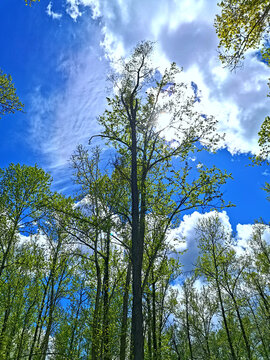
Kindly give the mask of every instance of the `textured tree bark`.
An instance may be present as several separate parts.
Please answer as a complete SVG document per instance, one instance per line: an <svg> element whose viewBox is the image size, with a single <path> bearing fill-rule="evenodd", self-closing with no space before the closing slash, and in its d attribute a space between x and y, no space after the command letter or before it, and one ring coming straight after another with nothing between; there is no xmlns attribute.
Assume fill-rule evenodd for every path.
<svg viewBox="0 0 270 360"><path fill-rule="evenodd" d="M120 360L126 360L126 350L127 330L128 310L129 289L131 278L131 262L129 261L127 270L125 286L124 290L123 303L122 321L121 326L120 348Z"/></svg>
<svg viewBox="0 0 270 360"><path fill-rule="evenodd" d="M106 246L106 253L104 261L104 267L103 288L103 324L102 334L103 332L102 341L102 351L103 357L102 355L103 360L111 360L111 357L109 349L109 317L108 319L109 313L108 314L109 308L109 269L110 247L110 231L109 229L107 233Z"/></svg>
<svg viewBox="0 0 270 360"><path fill-rule="evenodd" d="M143 240L140 236L139 227L139 196L138 185L137 162L137 149L136 126L136 118L134 114L130 120L132 141L131 150L132 159L131 166L131 182L132 204L132 252L131 250L132 258L132 273L133 277L132 286L133 301L132 308L132 319L131 342L131 360L144 360L143 335L143 325L142 302L142 271L143 249Z"/></svg>
<svg viewBox="0 0 270 360"><path fill-rule="evenodd" d="M91 358L92 360L96 360L98 359L99 351L99 337L98 333L99 323L100 301L101 285L101 271L98 259L97 249L98 237L98 231L96 231L95 242L95 252L94 256L95 258L95 262L97 281L97 287L96 291L95 304L93 317L92 334L92 341Z"/></svg>
<svg viewBox="0 0 270 360"><path fill-rule="evenodd" d="M152 360L152 318L151 314L152 312L151 305L151 301L150 296L151 295L147 294L147 299L146 297L147 305L148 316L147 321L148 329L147 333L148 337L147 343L148 347L148 359L151 360Z"/></svg>
<svg viewBox="0 0 270 360"><path fill-rule="evenodd" d="M152 327L153 345L153 360L157 360L158 358L157 340L156 331L157 316L156 315L156 291L155 282L153 282L152 287Z"/></svg>

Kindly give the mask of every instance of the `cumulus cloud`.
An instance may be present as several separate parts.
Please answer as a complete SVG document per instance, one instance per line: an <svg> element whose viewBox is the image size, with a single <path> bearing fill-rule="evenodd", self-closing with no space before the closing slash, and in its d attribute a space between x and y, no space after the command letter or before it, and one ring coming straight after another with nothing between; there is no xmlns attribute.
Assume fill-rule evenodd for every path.
<svg viewBox="0 0 270 360"><path fill-rule="evenodd" d="M101 19L104 37L103 44L110 57L124 55L139 41L147 39L158 41L157 49L157 62L161 65L169 61L175 61L180 66L184 66L184 76L187 81L196 83L202 92L202 105L205 109L204 113L211 113L216 116L219 121L219 130L226 133L225 143L231 153L258 151L257 140L257 133L263 120L268 113L267 80L269 75L267 66L258 60L252 52L248 55L243 68L233 73L221 67L217 54L217 46L218 42L213 25L214 16L219 11L215 0L202 0L198 1L188 0L177 2L166 1L158 2L151 0L146 2L142 1L76 0L67 0L68 9L73 9L71 16L76 19L83 14L82 9L87 6L91 7L94 18Z"/></svg>
<svg viewBox="0 0 270 360"><path fill-rule="evenodd" d="M54 19L61 19L62 15L62 14L55 12L52 10L52 2L50 2L47 7L46 12L48 15L49 16L53 18Z"/></svg>
<svg viewBox="0 0 270 360"><path fill-rule="evenodd" d="M250 224L237 224L235 235L233 232L229 217L225 211L219 213L214 211L208 212L204 214L201 214L196 211L189 215L184 215L183 219L178 228L171 230L168 240L179 253L185 252L180 257L184 273L192 271L197 260L199 253L196 228L200 219L207 218L211 216L218 215L220 221L226 232L227 232L233 236L235 241L232 246L235 251L237 256L241 256L249 252L250 247L249 242L252 236L254 229L254 225ZM266 228L262 238L269 242L270 236L270 230Z"/></svg>
<svg viewBox="0 0 270 360"><path fill-rule="evenodd" d="M237 242L235 246L234 247L234 251L235 249L237 255L243 255L247 250L248 252L249 245L248 243L252 235L253 231L253 225L251 224L238 224L236 228L237 235L236 238Z"/></svg>
<svg viewBox="0 0 270 360"><path fill-rule="evenodd" d="M181 257L181 262L183 266L183 271L188 272L193 270L199 254L199 249L198 249L196 228L199 220L203 218L207 218L216 214L218 214L220 220L222 224L227 231L232 232L232 228L227 213L224 211L220 213L213 211L204 214L200 214L200 213L196 211L189 215L184 215L183 219L178 228L172 230L169 236L169 241L172 242L176 250L180 252L185 251Z"/></svg>

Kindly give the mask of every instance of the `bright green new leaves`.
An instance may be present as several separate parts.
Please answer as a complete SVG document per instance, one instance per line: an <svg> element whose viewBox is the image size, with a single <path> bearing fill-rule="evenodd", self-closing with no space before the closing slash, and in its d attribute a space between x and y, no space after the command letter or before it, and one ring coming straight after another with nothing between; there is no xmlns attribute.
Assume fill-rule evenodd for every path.
<svg viewBox="0 0 270 360"><path fill-rule="evenodd" d="M41 0L25 0L25 5L27 5L31 6L33 2L38 2Z"/></svg>
<svg viewBox="0 0 270 360"><path fill-rule="evenodd" d="M31 233L35 230L36 222L44 215L44 211L46 204L51 196L50 187L50 176L41 169L36 166L34 167L11 164L6 170L0 170L0 230L2 234L0 241L1 250L0 259L0 277L3 272L8 262L18 238L19 232L27 233Z"/></svg>
<svg viewBox="0 0 270 360"><path fill-rule="evenodd" d="M153 46L152 42L142 42L135 48L131 57L119 64L120 71L112 77L115 94L114 98L108 98L108 109L99 118L99 122L103 127L103 132L99 135L117 150L117 158L113 165L123 181L128 183L130 191L129 199L131 218L131 246L133 306L132 311L132 329L133 355L135 360L143 360L143 335L142 292L150 271L165 245L166 234L170 226L176 225L184 211L205 206L212 205L212 199L218 200L213 206L219 206L221 195L219 188L226 180L228 176L214 168L206 170L198 171L191 166L190 156L203 149L212 150L216 149L221 137L216 130L216 121L212 116L207 117L196 110L194 95L189 90L188 85L178 80L178 76L181 71L174 62L163 74L159 74L151 64ZM144 252L149 254L148 265L145 270L144 280L142 274L145 259ZM168 83L174 88L169 95L165 89ZM178 163L178 171L174 170L173 161ZM153 353L157 352L157 346L153 345Z"/></svg>
<svg viewBox="0 0 270 360"><path fill-rule="evenodd" d="M264 160L268 158L270 151L270 120L269 116L267 116L261 126L260 130L258 134L259 135L259 139L258 143L260 147L260 152L258 158L257 156L257 161L260 162L260 160Z"/></svg>
<svg viewBox="0 0 270 360"><path fill-rule="evenodd" d="M244 59L247 50L260 50L262 56L265 62L269 63L269 44L270 6L269 1L263 0L246 0L242 1L234 0L226 0L219 3L221 10L221 15L217 15L215 22L216 31L220 41L219 45L220 57L222 63L232 69L235 69L240 62ZM270 151L269 145L270 133L270 118L266 117L259 132L259 141L260 151L258 156L254 159L254 163L259 164L268 158Z"/></svg>
<svg viewBox="0 0 270 360"><path fill-rule="evenodd" d="M261 165L263 163L269 164L270 146L270 117L268 116L267 116L261 126L259 133L258 132L259 138L258 143L260 148L259 153L258 155L253 157L252 159L253 163L257 165ZM265 190L269 195L270 191L270 184L266 182L264 187L263 190ZM270 200L269 196L268 195L268 200Z"/></svg>
<svg viewBox="0 0 270 360"><path fill-rule="evenodd" d="M20 102L18 97L16 94L16 90L12 82L12 80L11 76L6 74L0 69L0 118L2 117L1 116L6 114L15 113L15 111L22 111L24 105Z"/></svg>
<svg viewBox="0 0 270 360"><path fill-rule="evenodd" d="M220 40L219 48L220 50L220 58L223 64L227 65L231 68L234 69L244 57L247 50L252 49L260 49L265 59L268 61L269 57L267 46L263 45L264 41L266 43L268 39L270 16L270 5L268 1L264 0L245 0L243 1L233 0L220 1L219 5L221 8L221 15L216 15L215 25L217 34Z"/></svg>
<svg viewBox="0 0 270 360"><path fill-rule="evenodd" d="M11 164L8 168L0 171L0 202L4 210L6 217L12 222L24 222L29 224L31 220L39 218L39 212L51 196L50 186L51 180L50 176L37 166L33 167L17 164Z"/></svg>

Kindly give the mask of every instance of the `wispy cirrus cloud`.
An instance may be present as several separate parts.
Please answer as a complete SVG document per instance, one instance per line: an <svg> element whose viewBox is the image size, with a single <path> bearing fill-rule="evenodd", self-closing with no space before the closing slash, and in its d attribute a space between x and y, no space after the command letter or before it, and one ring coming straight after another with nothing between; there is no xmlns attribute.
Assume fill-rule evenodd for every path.
<svg viewBox="0 0 270 360"><path fill-rule="evenodd" d="M51 60L53 65L49 64L53 70L51 74L50 91L42 83L31 92L30 101L31 109L28 114L30 121L30 143L42 158L43 165L55 178L64 180L71 175L67 173L68 161L79 144L87 144L90 137L100 131L97 118L104 110L106 98L106 89L108 85L106 81L109 70L108 61L104 59L104 52L98 43L103 39L99 27L95 24L88 24L82 23L76 25L80 26L84 35L79 37L74 33L75 45L63 44L56 58Z"/></svg>
<svg viewBox="0 0 270 360"><path fill-rule="evenodd" d="M104 90L106 87L106 65L90 50L79 54L73 59L68 59L60 65L63 71L69 73L65 88L61 91L52 93L49 97L42 94L42 90L38 87L32 97L31 130L32 134L31 138L36 140L35 144L47 158L50 162L52 168L65 165L70 156L73 152L78 144L82 143L86 143L90 136L99 131L99 129L96 118L104 107ZM85 63L80 63L81 58L85 59Z"/></svg>

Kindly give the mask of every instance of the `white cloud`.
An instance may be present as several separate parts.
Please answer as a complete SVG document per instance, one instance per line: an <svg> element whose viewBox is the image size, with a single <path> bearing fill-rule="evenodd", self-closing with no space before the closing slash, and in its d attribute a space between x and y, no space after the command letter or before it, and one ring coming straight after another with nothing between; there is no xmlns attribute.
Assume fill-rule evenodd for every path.
<svg viewBox="0 0 270 360"><path fill-rule="evenodd" d="M91 7L92 11L92 16L94 19L100 16L99 3L98 1L92 0L82 0L84 1L78 0L66 0L67 6L66 12L69 14L74 21L77 21L77 18L83 15L83 12L79 10L81 6L86 7L86 6Z"/></svg>
<svg viewBox="0 0 270 360"><path fill-rule="evenodd" d="M215 14L219 12L216 1L212 0L201 0L169 1L157 2L153 0L146 1L125 1L121 0L113 1L105 0L101 1L93 0L67 0L69 9L73 9L71 16L75 19L82 14L81 9L86 6L91 6L94 18L100 17L103 25L104 39L102 43L110 57L124 55L139 41L144 39L157 40L157 62L162 62L162 67L166 61L176 61L178 65L184 67L184 77L188 82L194 81L202 92L202 100L201 105L207 114L211 113L216 116L219 121L219 130L226 133L225 143L231 153L244 152L258 152L257 139L257 134L261 123L268 113L267 80L269 74L267 66L257 60L252 53L248 55L243 68L232 73L222 68L217 55L217 47L218 41L213 24Z"/></svg>
<svg viewBox="0 0 270 360"><path fill-rule="evenodd" d="M268 225L265 229L264 233L263 234L263 239L268 243L266 244L270 245L270 230Z"/></svg>
<svg viewBox="0 0 270 360"><path fill-rule="evenodd" d="M19 246L30 246L34 243L36 245L41 248L46 248L46 250L49 250L48 244L49 244L47 237L43 234L37 234L29 236L21 235L23 234L18 234L19 242Z"/></svg>
<svg viewBox="0 0 270 360"><path fill-rule="evenodd" d="M232 230L228 215L225 211L218 213L214 211L209 212L204 214L200 214L200 213L196 211L189 215L184 215L179 227L175 229L173 229L169 237L169 241L172 240L176 250L181 252L186 249L186 252L182 255L180 257L184 272L189 271L193 269L197 259L199 252L196 239L197 237L196 233L196 229L199 219L205 218L218 214L220 220L223 225L227 231L232 232Z"/></svg>
<svg viewBox="0 0 270 360"><path fill-rule="evenodd" d="M263 171L262 174L264 176L270 176L270 171L269 173L268 169L267 169Z"/></svg>
<svg viewBox="0 0 270 360"><path fill-rule="evenodd" d="M60 19L62 16L62 14L54 12L52 9L52 2L50 2L47 7L46 14L47 12L48 16L52 17L54 19Z"/></svg>
<svg viewBox="0 0 270 360"><path fill-rule="evenodd" d="M237 255L241 255L245 254L246 250L247 252L249 248L248 242L253 232L253 225L251 224L238 224L236 228L237 235L236 237L237 243L234 247L234 251L235 250Z"/></svg>
<svg viewBox="0 0 270 360"><path fill-rule="evenodd" d="M49 95L43 92L42 86L35 89L31 96L31 113L29 113L31 122L30 133L30 140L33 147L43 155L43 163L47 170L49 170L55 178L59 179L63 182L64 178L71 177L67 172L68 160L79 144L87 144L91 135L98 133L100 129L97 120L97 116L103 112L105 104L106 88L107 87L106 78L109 69L107 62L102 59L103 50L99 48L99 33L94 25L87 30L93 34L94 41L76 52L61 53L56 61L56 68L57 76L61 76L64 80L64 86L60 88L56 87Z"/></svg>
<svg viewBox="0 0 270 360"><path fill-rule="evenodd" d="M188 83L195 82L201 92L201 102L196 102L197 110L207 114L212 114L219 120L218 131L226 133L225 143L231 153L257 151L257 135L260 125L268 111L267 84L268 68L250 53L243 68L234 73L222 68L217 57L217 40L213 24L214 16L218 11L215 0L191 0L157 2L153 0L145 1L101 0L66 0L66 10L73 20L77 20L80 16L84 20L77 24L85 35L79 51L68 54L59 54L57 69L64 74L66 86L49 96L43 94L41 89L37 89L33 99L34 115L32 119L32 142L40 149L54 169L64 166L78 143L84 142L98 130L96 118L104 109L106 90L105 79L108 69L100 43L110 58L126 55L137 42L144 39L157 40L154 65L158 65L162 69L171 61L175 61L185 69L181 74L181 81ZM48 14L60 15L52 11L52 3L50 2L47 9ZM91 8L92 18L88 17L87 9ZM87 29L86 22L92 30Z"/></svg>
<svg viewBox="0 0 270 360"><path fill-rule="evenodd" d="M82 15L82 14L79 10L78 4L79 6L79 1L75 0L67 0L68 7L67 7L66 11L71 17L74 21L76 21L78 17Z"/></svg>
<svg viewBox="0 0 270 360"><path fill-rule="evenodd" d="M233 232L229 217L225 211L220 213L213 211L203 214L196 211L189 215L184 215L183 219L178 228L173 229L168 237L168 241L175 247L177 251L181 252L185 250L184 254L179 256L183 267L183 271L188 272L193 269L199 254L196 238L197 238L196 229L199 219L206 218L218 214L221 223L224 227L225 231L232 235ZM235 244L232 248L236 251L236 255L239 256L243 255L249 251L249 241L253 233L254 224L236 224ZM267 241L270 243L270 231L267 227L262 237Z"/></svg>

